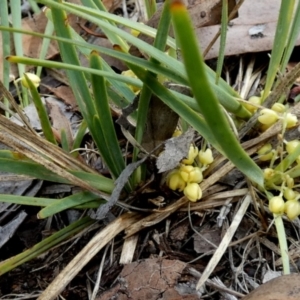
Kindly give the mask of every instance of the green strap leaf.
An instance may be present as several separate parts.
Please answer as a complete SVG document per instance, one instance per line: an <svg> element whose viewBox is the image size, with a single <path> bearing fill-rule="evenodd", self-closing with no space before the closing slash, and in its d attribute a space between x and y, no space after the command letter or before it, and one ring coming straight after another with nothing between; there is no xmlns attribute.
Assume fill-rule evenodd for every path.
<svg viewBox="0 0 300 300"><path fill-rule="evenodd" d="M43 219L53 215L67 209L71 208L76 207L79 205L85 204L93 200L96 200L100 198L98 197L92 193L88 192L82 192L64 198L53 202L38 212L38 218ZM102 200L103 205L107 201L103 200Z"/></svg>
<svg viewBox="0 0 300 300"><path fill-rule="evenodd" d="M263 174L261 170L247 154L242 148L239 142L232 132L218 101L210 85L206 75L204 62L198 47L198 42L194 33L192 23L186 8L182 2L178 1L174 1L171 5L171 11L173 24L180 47L189 82L195 98L208 125L212 133L220 146L222 151L233 163L240 170L253 181L263 187Z"/></svg>
<svg viewBox="0 0 300 300"><path fill-rule="evenodd" d="M91 81L95 106L96 114L97 122L100 126L95 127L95 121L93 128L89 129L96 133L93 136L97 136L96 132L100 130L103 137L104 138L100 141L97 140L97 145L100 151L102 156L107 160L106 162L111 172L116 179L125 167L125 163L122 154L116 134L114 126L108 101L105 78L103 76L99 76L92 74L91 77ZM90 56L90 67L93 69L97 69L101 71L102 67L99 55L96 51L93 51Z"/></svg>

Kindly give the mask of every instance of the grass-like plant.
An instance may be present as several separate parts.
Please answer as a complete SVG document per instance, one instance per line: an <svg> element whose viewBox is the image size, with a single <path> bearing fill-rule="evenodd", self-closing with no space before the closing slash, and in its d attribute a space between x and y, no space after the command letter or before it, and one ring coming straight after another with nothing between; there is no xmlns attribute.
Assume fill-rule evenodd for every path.
<svg viewBox="0 0 300 300"><path fill-rule="evenodd" d="M264 173L242 147L240 142L233 132L228 119L228 114L246 121L251 118L251 114L239 100L242 100L236 91L212 70L206 66L200 52L191 21L184 5L179 1L166 1L159 25L157 30L106 12L100 0L84 0L81 6L62 1L40 0L38 2L47 6L46 14L55 31L56 36L42 35L21 30L19 25L11 29L5 23L0 28L5 39L8 31L18 34L31 34L45 39L45 44L50 39L56 40L59 45L62 62L26 58L21 55L6 57L9 62L40 67L61 68L66 70L67 76L83 118L82 125L73 144L61 149L55 140L37 90L26 76L31 97L38 109L45 139L39 137L25 128L12 124L5 116L0 116L0 141L9 145L15 150L0 150L0 169L54 182L69 183L82 187L86 191L55 201L50 199L16 196L0 195L0 201L43 207L37 215L42 219L69 208L95 208L109 200L115 183L128 164L120 147L110 109L111 102L122 109L133 102L136 95L128 85L134 86L141 90L138 108L131 116L136 123L135 138L133 145L133 162L137 161L140 148L136 146L142 143L143 134L152 97L156 97L175 112L184 123L194 128L203 138L226 158L260 189L265 189ZM274 85L276 73L286 65L297 31L297 25L299 21L299 9L296 13L291 24L287 21L294 7L291 1L283 1L279 19L278 31L290 32L286 39L279 42L280 34L276 34L275 42L284 46L273 48L264 99ZM97 147L102 159L110 172L110 178L104 177L76 159L76 155L69 153L65 150L76 150L81 142L87 127ZM73 29L68 22L67 13L72 13L99 26L114 46L115 51L87 43ZM0 263L0 275L8 271L19 264L47 250L61 241L66 231L45 240L36 246L31 253ZM109 55L124 62L138 78L132 78L115 73L102 58L102 54ZM276 225L279 233L285 272L289 273L287 250L281 215L275 215ZM154 44L150 45L116 26L122 25L156 38ZM144 177L137 171L133 176L129 177L124 189L129 195ZM189 88L194 96L188 96L170 89L162 81L179 84ZM128 53L129 45L137 47L146 58L135 57ZM71 224L69 228L76 231L83 226L89 226L92 222L87 218L75 225ZM296 160L295 154L281 162L285 172ZM167 47L177 51L176 44L180 49L182 61L166 53ZM89 67L80 66L79 54L86 56L89 61ZM176 41L168 36L171 19L176 35ZM148 14L153 14L152 5L148 7ZM227 18L223 18L223 28L226 28ZM270 191L266 193L270 200L273 196ZM169 120L165 119L166 127ZM27 89L22 96L27 95ZM290 176L297 174L296 170Z"/></svg>

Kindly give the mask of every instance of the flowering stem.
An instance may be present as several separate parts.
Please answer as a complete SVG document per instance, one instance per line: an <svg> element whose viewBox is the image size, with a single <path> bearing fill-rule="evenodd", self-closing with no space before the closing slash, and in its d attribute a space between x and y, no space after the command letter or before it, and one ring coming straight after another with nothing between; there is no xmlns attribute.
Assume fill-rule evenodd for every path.
<svg viewBox="0 0 300 300"><path fill-rule="evenodd" d="M290 274L290 266L289 262L288 249L285 231L283 222L281 216L275 216L275 224L278 236L281 254L283 267L283 274L286 275Z"/></svg>

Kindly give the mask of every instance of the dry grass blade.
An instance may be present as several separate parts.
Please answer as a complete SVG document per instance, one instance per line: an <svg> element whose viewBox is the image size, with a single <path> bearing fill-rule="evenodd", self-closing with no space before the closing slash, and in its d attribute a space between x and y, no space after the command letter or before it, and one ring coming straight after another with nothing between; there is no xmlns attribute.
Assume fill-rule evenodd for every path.
<svg viewBox="0 0 300 300"><path fill-rule="evenodd" d="M93 171L69 156L62 150L54 145L31 133L25 129L11 122L5 117L0 115L0 141L6 145L14 149L23 155L42 165L49 170L68 180L75 185L79 186L92 192L106 199L108 199L107 195L101 192L67 171L67 169L71 169L82 170L82 167L90 172L95 173Z"/></svg>
<svg viewBox="0 0 300 300"><path fill-rule="evenodd" d="M211 196L209 196L209 200L212 201L212 200L223 199L231 198L232 197L243 196L248 192L248 188L241 188L243 189L229 190L227 191L214 194ZM205 200L204 198L203 200Z"/></svg>
<svg viewBox="0 0 300 300"><path fill-rule="evenodd" d="M242 219L251 201L251 197L250 194L247 194L240 207L231 224L223 238L218 248L209 262L206 268L197 284L196 288L198 291L207 280L220 260L226 250L232 239L234 234Z"/></svg>
<svg viewBox="0 0 300 300"><path fill-rule="evenodd" d="M126 238L129 237L143 229L154 225L160 222L166 218L171 214L176 211L181 207L189 202L189 201L186 197L182 197L182 198L178 200L164 209L162 209L158 212L153 213L150 215L133 224L125 231L126 235Z"/></svg>
<svg viewBox="0 0 300 300"><path fill-rule="evenodd" d="M128 264L132 262L137 245L139 236L140 235L136 234L125 239L122 249L122 251L119 262L121 264Z"/></svg>
<svg viewBox="0 0 300 300"><path fill-rule="evenodd" d="M18 114L18 115L22 121L32 133L36 135L36 133L32 127L31 126L26 117L15 100L11 94L5 87L2 82L1 80L0 83L0 94L2 94L9 102L14 109Z"/></svg>
<svg viewBox="0 0 300 300"><path fill-rule="evenodd" d="M141 215L132 213L126 213L121 216L108 225L93 238L74 258L58 276L54 280L40 296L37 300L51 300L56 298L63 290L67 285L78 273L99 251L106 245L119 233L125 229L129 226L140 220Z"/></svg>
<svg viewBox="0 0 300 300"><path fill-rule="evenodd" d="M183 207L179 210L182 211L186 211L184 212L190 211L194 211L198 212L200 211L212 209L226 205L229 203L234 203L238 201L239 200L236 196L236 198L234 198L230 201L228 203L228 199L222 200L205 201L193 204L195 203L193 203L189 206L191 207Z"/></svg>
<svg viewBox="0 0 300 300"><path fill-rule="evenodd" d="M32 134L27 130L12 122L0 114L0 125L4 132L11 136L15 137L17 143L20 142L20 144L28 145L34 152L40 152L63 168L75 170L80 170L85 171L91 173L97 174L97 172L91 168L70 156L70 155L58 147L34 134ZM7 145L8 144L4 139L3 143Z"/></svg>
<svg viewBox="0 0 300 300"><path fill-rule="evenodd" d="M138 222L127 228L126 233L126 237L129 237L143 229L154 225L160 222L166 218L172 213L178 210L187 212L188 208L184 206L190 202L184 197L182 198L165 208L153 213L150 215L142 219ZM206 201L193 204L190 206L190 210L196 210L198 211L224 205L226 200L218 201ZM221 197L234 197L244 195L247 193L248 189L242 189L236 190L230 192L220 193L221 194L216 196L213 200L217 199Z"/></svg>

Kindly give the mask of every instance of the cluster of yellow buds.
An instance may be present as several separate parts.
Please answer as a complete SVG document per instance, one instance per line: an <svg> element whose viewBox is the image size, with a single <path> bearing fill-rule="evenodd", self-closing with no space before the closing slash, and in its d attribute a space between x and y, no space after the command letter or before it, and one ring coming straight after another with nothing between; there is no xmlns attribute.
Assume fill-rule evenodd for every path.
<svg viewBox="0 0 300 300"><path fill-rule="evenodd" d="M285 214L290 220L293 220L300 215L300 202L298 201L300 198L300 194L295 190L294 179L287 174L282 173L271 168L266 168L264 171L264 176L266 183L265 187L268 187L268 182L271 183L269 187L274 187L274 183L272 181L276 180L280 177L283 182L280 189L281 191L280 195L272 197L269 201L269 208L272 213L276 215L281 215ZM300 145L300 141L294 141L296 140L286 143L286 152L289 154L293 153L298 145ZM300 156L297 160L298 165L300 162Z"/></svg>
<svg viewBox="0 0 300 300"><path fill-rule="evenodd" d="M208 148L204 151L199 149L193 145L190 145L188 156L187 158L183 159L179 167L170 172L167 177L167 184L169 188L173 190L177 190L184 193L185 196L191 201L195 202L202 198L202 191L199 184L203 180L203 176L202 172L213 162L212 150Z"/></svg>
<svg viewBox="0 0 300 300"><path fill-rule="evenodd" d="M274 188L275 183L279 184L278 180L282 181L280 189L281 192L279 196L272 197L269 201L269 208L272 213L276 215L281 215L285 214L290 220L293 220L300 215L300 202L298 201L300 198L300 194L295 190L294 179L290 175L277 170L270 167L265 169L264 170L265 187ZM259 159L263 161L273 160L276 153L271 144L266 144L258 151ZM300 140L293 140L285 143L285 150L282 154L293 154L298 146L300 146ZM299 165L300 163L300 157L299 155L295 162Z"/></svg>
<svg viewBox="0 0 300 300"><path fill-rule="evenodd" d="M258 155L258 158L262 161L268 161L272 159L274 157L275 151L270 143L267 143L261 148L257 151Z"/></svg>
<svg viewBox="0 0 300 300"><path fill-rule="evenodd" d="M265 188L276 189L280 190L280 194L269 199L269 210L275 215L286 215L291 221L300 215L300 194L295 189L294 180L286 173L280 171L273 167L273 164L278 157L292 154L300 144L300 140L294 140L289 142L285 142L285 147L277 147L277 149L273 148L272 144L268 143L258 150L258 158L262 161L271 161L269 168L264 169ZM279 120L282 121L284 128L290 128L295 126L298 121L297 116L288 112L286 106L280 103L275 103L270 109L266 108L261 109L259 115L258 120L261 124L261 129L266 130ZM248 103L244 104L247 109L252 113L256 112L258 108L261 108L262 100L262 96L254 96L249 98ZM296 158L296 163L300 165L300 155ZM278 184L282 185L276 187Z"/></svg>
<svg viewBox="0 0 300 300"><path fill-rule="evenodd" d="M277 215L281 215L285 213L287 217L291 220L293 220L300 215L300 204L298 200L300 198L299 193L290 188L285 188L283 195L284 196L281 195L273 197L269 200L269 208L271 212Z"/></svg>
<svg viewBox="0 0 300 300"><path fill-rule="evenodd" d="M275 150L270 143L267 143L257 151L258 155L258 158L262 161L269 161L273 159L276 154L276 152ZM292 140L290 141L285 143L285 149L287 154L291 154L294 153L295 149L300 145L300 140ZM300 155L299 155L296 160L296 162L299 166L300 162Z"/></svg>
<svg viewBox="0 0 300 300"><path fill-rule="evenodd" d="M262 130L266 130L280 119L284 121L285 123L286 128L290 128L296 125L297 121L298 121L296 115L286 112L286 108L283 104L279 103L275 103L271 108L272 109L265 108L260 111L260 117L259 115L258 120L262 125ZM244 104L245 108L251 112L251 113L255 113L257 110L261 105L262 100L261 96L260 96L253 96L248 99L248 103ZM263 91L262 90L261 95L262 95Z"/></svg>
<svg viewBox="0 0 300 300"><path fill-rule="evenodd" d="M273 159L273 158L276 153L277 152L273 149L271 144L269 143L267 143L261 148L257 152L259 156L258 156L261 161L267 161ZM288 142L285 142L285 148L286 152L283 153L289 154L293 154L297 148L299 145L300 147L300 140L292 140ZM296 162L299 166L300 162L300 154L296 159Z"/></svg>
<svg viewBox="0 0 300 300"><path fill-rule="evenodd" d="M267 168L263 170L264 174L264 178L266 183L266 187L271 186L272 186L273 181L278 181L278 175L283 178L285 183L288 188L292 188L294 184L293 182L293 178L290 178L290 176L279 171L275 171L275 169L271 168ZM268 161L273 159L273 162L277 157L277 152L274 148L273 150L271 143L268 143L258 150L258 158L262 161ZM295 150L300 151L296 148L300 147L300 140L292 140L288 142L285 142L285 151L281 150L285 156L285 154L289 155L294 154ZM299 167L300 164L300 155L296 157L295 162ZM268 182L270 183L272 184L268 184Z"/></svg>
<svg viewBox="0 0 300 300"><path fill-rule="evenodd" d="M286 112L286 108L283 104L279 103L275 103L271 108L272 109L262 109L260 112L260 117L259 115L258 120L262 125L262 129L266 129L273 125L275 123L280 119L281 120L285 123L285 127L288 128L294 127L297 123L298 120L296 115L292 114L293 113Z"/></svg>

